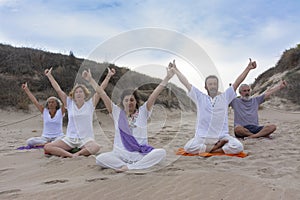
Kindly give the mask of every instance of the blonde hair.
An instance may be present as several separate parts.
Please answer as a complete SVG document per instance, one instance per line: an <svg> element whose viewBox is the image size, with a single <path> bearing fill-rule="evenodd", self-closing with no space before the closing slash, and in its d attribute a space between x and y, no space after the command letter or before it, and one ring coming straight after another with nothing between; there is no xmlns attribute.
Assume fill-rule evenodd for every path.
<svg viewBox="0 0 300 200"><path fill-rule="evenodd" d="M88 98L90 94L90 92L86 86L82 84L76 84L72 89L69 94L69 97L70 95L71 99L74 99L74 94L75 90L78 90L76 89L81 88L83 91L85 95L85 99L89 99Z"/></svg>

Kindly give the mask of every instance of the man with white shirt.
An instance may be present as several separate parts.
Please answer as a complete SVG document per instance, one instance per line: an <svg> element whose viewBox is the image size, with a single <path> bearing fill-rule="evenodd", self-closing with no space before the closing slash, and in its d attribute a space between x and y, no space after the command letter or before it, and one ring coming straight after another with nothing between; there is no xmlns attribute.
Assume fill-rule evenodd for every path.
<svg viewBox="0 0 300 200"><path fill-rule="evenodd" d="M243 151L243 146L241 142L229 134L228 123L228 105L236 96L236 90L241 83L246 77L248 75L249 71L256 68L256 62L250 60L249 64L243 72L229 88L223 93L218 93L218 79L215 75L208 76L205 80L205 88L209 94L205 94L191 84L189 82L186 78L177 68L174 60L172 64L172 68L182 84L187 88L189 96L197 106L197 116L195 136L187 142L184 148L186 152L196 154L206 152L220 152L228 154L238 154Z"/></svg>

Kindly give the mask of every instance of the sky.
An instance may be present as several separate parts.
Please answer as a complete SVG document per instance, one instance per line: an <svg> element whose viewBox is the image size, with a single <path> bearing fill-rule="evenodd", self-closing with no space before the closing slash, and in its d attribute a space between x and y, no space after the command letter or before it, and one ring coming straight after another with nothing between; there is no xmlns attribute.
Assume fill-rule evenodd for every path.
<svg viewBox="0 0 300 200"><path fill-rule="evenodd" d="M88 1L84 0L0 0L0 43L7 44L17 47L28 47L57 53L68 54L72 51L76 57L90 59L96 50L103 47L106 43L113 44L111 48L125 48L120 55L111 56L112 53L108 51L98 56L97 62L112 62L117 65L126 67L152 76L161 78L165 76L165 68L169 61L176 60L177 66L193 85L203 90L205 76L215 67L222 84L226 88L231 83L242 73L251 58L257 62L258 68L250 72L244 83L252 84L256 77L268 69L275 66L284 51L297 46L300 42L300 1L288 0L204 0L168 0L133 0L129 1L115 0L92 0ZM148 31L146 35L141 38L136 38L136 32L149 28L159 30L170 35L176 33L174 38L165 38ZM163 48L154 45L152 49L145 45L135 46L141 40L153 42L164 41ZM193 63L186 53L197 56L197 52L204 63ZM196 52L186 47L194 44L198 45ZM125 41L118 38L129 33L130 37ZM170 81L178 84L178 79L174 78ZM183 48L185 52L172 50L179 49Z"/></svg>

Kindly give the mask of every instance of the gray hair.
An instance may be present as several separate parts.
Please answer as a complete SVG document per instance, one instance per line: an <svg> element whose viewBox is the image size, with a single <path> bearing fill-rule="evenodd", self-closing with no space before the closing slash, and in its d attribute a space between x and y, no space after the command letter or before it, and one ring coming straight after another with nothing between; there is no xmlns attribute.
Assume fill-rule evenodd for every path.
<svg viewBox="0 0 300 200"><path fill-rule="evenodd" d="M54 99L56 101L57 105L56 106L56 110L60 109L62 105L62 101L61 103L60 99L56 98L58 97L52 96L50 97L46 100L46 102L45 106L48 110L48 103L50 99Z"/></svg>
<svg viewBox="0 0 300 200"><path fill-rule="evenodd" d="M247 84L241 84L239 88L239 94L241 92L243 87L248 86L246 87L251 87Z"/></svg>

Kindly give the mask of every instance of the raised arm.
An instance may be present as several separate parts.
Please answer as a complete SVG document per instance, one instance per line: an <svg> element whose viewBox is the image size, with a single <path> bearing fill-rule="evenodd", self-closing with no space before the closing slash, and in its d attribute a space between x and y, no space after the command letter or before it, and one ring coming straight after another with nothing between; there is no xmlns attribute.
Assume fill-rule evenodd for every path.
<svg viewBox="0 0 300 200"><path fill-rule="evenodd" d="M192 86L184 75L180 72L176 66L175 61L174 59L172 64L171 62L169 65L174 72L177 76L180 81L187 89L189 91L191 90Z"/></svg>
<svg viewBox="0 0 300 200"><path fill-rule="evenodd" d="M151 110L151 109L155 102L157 98L161 92L167 84L169 80L173 77L174 73L174 71L170 69L172 68L171 63L170 63L168 68L167 69L167 74L160 84L156 87L149 97L147 101L147 109L148 111Z"/></svg>
<svg viewBox="0 0 300 200"><path fill-rule="evenodd" d="M22 84L22 88L28 96L29 98L32 102L38 109L42 114L44 109L43 105L40 104L35 97L31 92L28 87L27 85L27 81L26 83Z"/></svg>
<svg viewBox="0 0 300 200"><path fill-rule="evenodd" d="M84 70L82 74L82 76L93 88L96 92L93 97L93 103L95 108L98 102L101 97L109 113L113 112L112 111L112 104L111 100L107 95L104 90L103 86L103 82L100 87L95 80L93 78L89 69L88 71ZM107 85L111 76L114 74L114 70L109 70L108 74L105 79L106 80L103 80L108 82L104 83L104 86L107 87Z"/></svg>
<svg viewBox="0 0 300 200"><path fill-rule="evenodd" d="M64 105L68 105L66 103L67 98L67 94L66 96L65 92L62 91L59 85L52 75L52 66L50 69L46 69L44 72L45 74L48 78L52 86L55 90L60 98Z"/></svg>
<svg viewBox="0 0 300 200"><path fill-rule="evenodd" d="M100 96L104 103L109 113L112 113L112 102L111 100L104 90L101 86L99 86L96 91L99 96Z"/></svg>
<svg viewBox="0 0 300 200"><path fill-rule="evenodd" d="M250 70L255 69L257 65L256 66L256 62L251 60L251 58L248 59L250 60L248 65L244 71L243 70L242 74L240 74L233 84L234 91L236 91L236 90L239 86L244 80L248 74Z"/></svg>
<svg viewBox="0 0 300 200"><path fill-rule="evenodd" d="M105 90L108 84L110 79L115 73L115 69L111 68L113 69L107 68L108 72L105 78L101 84L101 87Z"/></svg>
<svg viewBox="0 0 300 200"><path fill-rule="evenodd" d="M284 80L282 81L277 85L269 89L265 92L265 96L264 99L265 99L269 98L272 94L286 87L287 87L287 82Z"/></svg>

